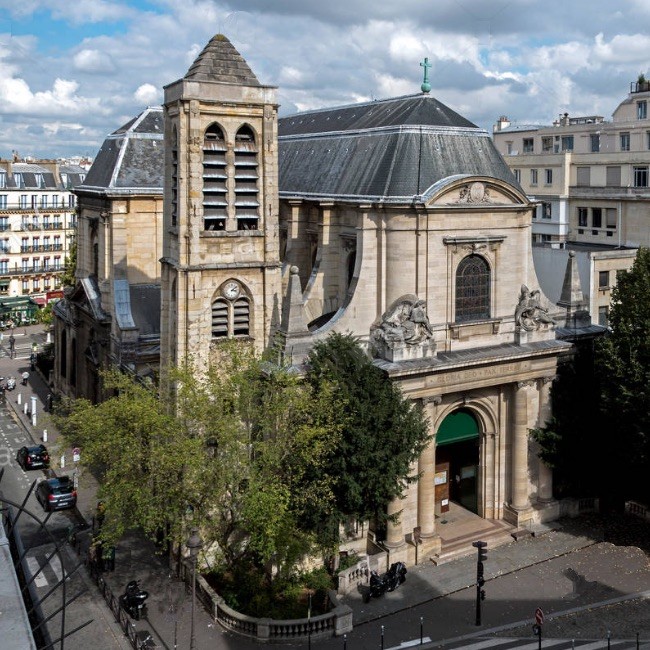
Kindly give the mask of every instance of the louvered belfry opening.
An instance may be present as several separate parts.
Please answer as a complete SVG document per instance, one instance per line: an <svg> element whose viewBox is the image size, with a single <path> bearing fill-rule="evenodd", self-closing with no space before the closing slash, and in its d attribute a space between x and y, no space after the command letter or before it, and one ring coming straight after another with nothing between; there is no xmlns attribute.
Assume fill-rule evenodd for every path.
<svg viewBox="0 0 650 650"><path fill-rule="evenodd" d="M226 231L227 213L227 178L226 155L226 143L223 132L218 125L214 124L206 129L203 146L203 205L204 231Z"/></svg>
<svg viewBox="0 0 650 650"><path fill-rule="evenodd" d="M245 297L240 297L233 302L233 336L248 336L250 332L250 308L248 299Z"/></svg>
<svg viewBox="0 0 650 650"><path fill-rule="evenodd" d="M229 301L219 298L212 303L212 338L224 338L228 337L229 331Z"/></svg>
<svg viewBox="0 0 650 650"><path fill-rule="evenodd" d="M250 303L248 298L242 295L233 301L223 298L219 298L214 301L212 305L212 338L224 338L250 335Z"/></svg>
<svg viewBox="0 0 650 650"><path fill-rule="evenodd" d="M235 174L235 214L237 222L237 230L257 230L259 226L259 201L258 178L258 151L253 131L247 126L242 126L238 131L235 138L234 154Z"/></svg>
<svg viewBox="0 0 650 650"><path fill-rule="evenodd" d="M172 138L172 147L171 151L172 167L171 173L172 177L171 188L171 223L173 227L177 226L178 220L178 138L176 129L174 127Z"/></svg>

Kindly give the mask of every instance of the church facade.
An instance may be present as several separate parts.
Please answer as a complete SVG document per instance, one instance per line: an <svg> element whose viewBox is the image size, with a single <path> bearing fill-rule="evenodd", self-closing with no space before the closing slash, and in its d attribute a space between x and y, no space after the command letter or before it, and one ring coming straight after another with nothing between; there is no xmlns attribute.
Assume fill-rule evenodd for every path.
<svg viewBox="0 0 650 650"><path fill-rule="evenodd" d="M487 133L433 98L424 83L422 94L315 111L278 119L275 89L261 84L227 38L218 34L208 43L184 78L165 88L165 153L161 317L161 361L164 366L191 359L199 371L207 366L218 344L231 336L251 341L260 350L279 345L287 363L302 365L312 344L333 332L351 332L365 345L375 361L428 416L431 440L413 470L420 477L388 511L400 514L398 522L389 525L384 542L392 560L414 561L413 539L420 541L419 554L435 555L441 548L435 521L454 501L484 518L501 519L519 527L558 517L559 505L553 500L551 473L538 459L528 429L544 424L550 415L550 389L559 361L572 347L556 336L569 308L550 304L539 289L531 252L531 222L534 205L528 200Z"/></svg>

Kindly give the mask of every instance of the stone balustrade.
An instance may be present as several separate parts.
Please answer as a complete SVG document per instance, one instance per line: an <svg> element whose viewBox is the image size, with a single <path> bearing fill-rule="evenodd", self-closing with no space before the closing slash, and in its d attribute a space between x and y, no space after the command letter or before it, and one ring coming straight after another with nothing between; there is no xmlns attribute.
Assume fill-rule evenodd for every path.
<svg viewBox="0 0 650 650"><path fill-rule="evenodd" d="M352 631L353 625L351 608L345 605L339 605L336 599L337 595L335 591L328 592L332 609L328 613L312 617L308 619L278 620L251 617L236 611L228 606L223 599L210 586L204 578L197 573L196 580L196 596L204 605L212 618L230 632L265 642L274 643L296 641L306 641L310 635L312 639L325 638L346 634ZM181 577L191 588L192 572L192 564L187 558L181 562Z"/></svg>
<svg viewBox="0 0 650 650"><path fill-rule="evenodd" d="M369 579L370 569L368 556L361 554L359 561L352 566L338 573L338 588L337 593L340 595L345 595L357 588L359 584L367 584Z"/></svg>

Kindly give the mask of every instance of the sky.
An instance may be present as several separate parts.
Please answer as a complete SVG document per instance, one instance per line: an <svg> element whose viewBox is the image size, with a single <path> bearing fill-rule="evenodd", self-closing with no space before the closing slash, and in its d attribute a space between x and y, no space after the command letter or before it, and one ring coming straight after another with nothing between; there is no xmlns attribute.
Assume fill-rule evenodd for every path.
<svg viewBox="0 0 650 650"><path fill-rule="evenodd" d="M498 116L507 115L514 124L550 124L561 114L610 116L642 72L650 79L650 0L337 0L0 0L0 158L9 158L16 150L20 157L55 158L79 155L94 157L105 137L147 107L162 103L164 86L182 77L205 44L217 33L225 34L248 63L262 84L277 86L280 114L418 93L422 79L421 60L429 57L431 95L490 133Z"/></svg>

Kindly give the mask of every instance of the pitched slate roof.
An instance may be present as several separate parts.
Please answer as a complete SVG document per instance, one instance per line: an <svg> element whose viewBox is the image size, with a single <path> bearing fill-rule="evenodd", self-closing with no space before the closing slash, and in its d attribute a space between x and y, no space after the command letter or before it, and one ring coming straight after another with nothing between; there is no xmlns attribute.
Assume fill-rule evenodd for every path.
<svg viewBox="0 0 650 650"><path fill-rule="evenodd" d="M186 73L184 80L213 81L224 83L230 83L239 85L260 86L260 83L244 59L225 36L217 33L207 44Z"/></svg>
<svg viewBox="0 0 650 650"><path fill-rule="evenodd" d="M131 120L107 137L86 176L84 183L75 189L82 192L121 193L152 192L162 194L163 188L164 156L164 131L162 107L149 107L135 118Z"/></svg>
<svg viewBox="0 0 650 650"><path fill-rule="evenodd" d="M297 114L279 119L279 149L280 197L285 198L293 197L400 202L417 200L436 182L457 174L491 176L520 187L487 133L428 94L419 94Z"/></svg>

